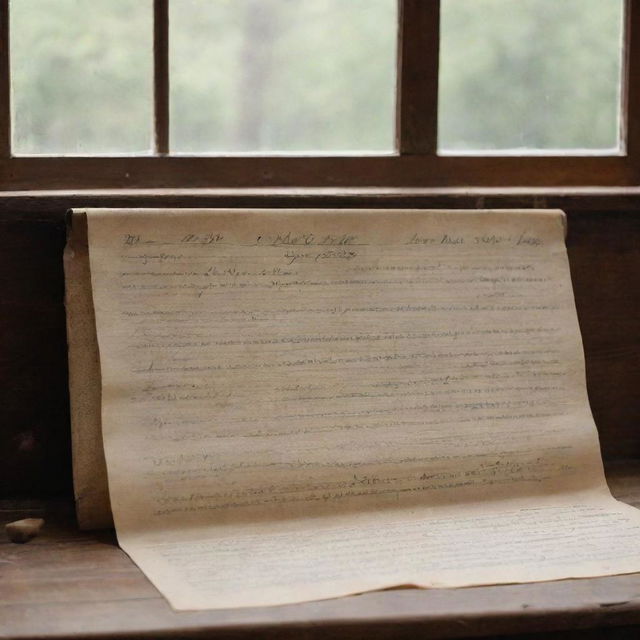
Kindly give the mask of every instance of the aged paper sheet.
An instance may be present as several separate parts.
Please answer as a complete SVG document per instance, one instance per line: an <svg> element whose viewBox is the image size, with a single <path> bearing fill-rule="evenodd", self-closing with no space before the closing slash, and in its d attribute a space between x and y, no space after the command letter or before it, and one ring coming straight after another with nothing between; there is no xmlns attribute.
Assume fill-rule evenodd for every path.
<svg viewBox="0 0 640 640"><path fill-rule="evenodd" d="M85 215L74 215L68 227L68 235L64 255L65 287L65 301L67 328L71 429L73 460L73 479L78 525L83 529L109 528L113 526L107 482L107 473L101 429L101 390L100 367L92 297L90 268L87 241L87 223Z"/></svg>
<svg viewBox="0 0 640 640"><path fill-rule="evenodd" d="M562 212L350 211L88 211L91 272L103 384L102 424L113 513L120 544L177 610L285 604L401 585L454 587L634 572L640 570L640 512L613 499L605 483L596 432L586 396L583 357L566 256Z"/></svg>

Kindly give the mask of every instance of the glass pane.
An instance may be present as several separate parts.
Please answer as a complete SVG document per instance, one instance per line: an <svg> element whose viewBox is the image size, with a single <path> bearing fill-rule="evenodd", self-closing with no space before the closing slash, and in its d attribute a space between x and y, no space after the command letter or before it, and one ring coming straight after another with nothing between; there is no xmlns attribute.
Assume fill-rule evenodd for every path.
<svg viewBox="0 0 640 640"><path fill-rule="evenodd" d="M184 152L321 151L392 150L394 146L394 120L397 11L395 0L170 0L171 146L173 151Z"/></svg>
<svg viewBox="0 0 640 640"><path fill-rule="evenodd" d="M153 22L151 0L10 0L13 134L13 152L19 154L100 154L150 151L152 136Z"/></svg>
<svg viewBox="0 0 640 640"><path fill-rule="evenodd" d="M544 149L611 149L619 147L619 127L623 0L442 0L439 115L439 145L441 150Z"/></svg>

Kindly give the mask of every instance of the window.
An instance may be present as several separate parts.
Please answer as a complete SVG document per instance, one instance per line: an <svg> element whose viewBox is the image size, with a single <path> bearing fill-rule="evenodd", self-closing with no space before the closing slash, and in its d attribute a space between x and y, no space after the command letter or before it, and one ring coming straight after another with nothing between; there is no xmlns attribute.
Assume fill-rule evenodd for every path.
<svg viewBox="0 0 640 640"><path fill-rule="evenodd" d="M0 0L0 189L62 188L299 187L620 186L637 184L640 177L640 0L193 0Z"/></svg>
<svg viewBox="0 0 640 640"><path fill-rule="evenodd" d="M624 2L617 0L442 0L441 43L439 81L439 151L448 153L500 151L511 150L521 153L550 153L556 151L595 153L615 153L621 151L620 116L621 64Z"/></svg>

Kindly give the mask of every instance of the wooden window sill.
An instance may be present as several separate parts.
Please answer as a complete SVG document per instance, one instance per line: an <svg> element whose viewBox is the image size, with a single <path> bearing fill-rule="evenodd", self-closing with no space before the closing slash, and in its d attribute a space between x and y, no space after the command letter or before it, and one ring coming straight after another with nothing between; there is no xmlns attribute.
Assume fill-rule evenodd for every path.
<svg viewBox="0 0 640 640"><path fill-rule="evenodd" d="M640 622L640 574L530 584L430 590L402 589L370 593L344 598L282 607L175 613L139 570L117 546L113 532L80 533L74 525L72 507L67 503L5 503L0 505L1 523L29 516L41 516L47 520L42 534L26 545L8 543L3 529L0 545L0 636L13 639L93 638L249 638L374 638L425 637L436 638L485 637L494 635L545 632L544 638L595 637L607 626L606 638L637 638ZM626 502L640 507L640 461L609 463L607 474L613 494Z"/></svg>
<svg viewBox="0 0 640 640"><path fill-rule="evenodd" d="M44 214L48 217L61 216L66 209L77 207L191 207L214 208L219 207L280 208L300 207L351 208L452 208L461 209L520 208L559 208L569 212L621 212L628 213L640 211L640 187L504 188L337 188L258 188L208 189L113 189L0 191L0 217L4 219Z"/></svg>

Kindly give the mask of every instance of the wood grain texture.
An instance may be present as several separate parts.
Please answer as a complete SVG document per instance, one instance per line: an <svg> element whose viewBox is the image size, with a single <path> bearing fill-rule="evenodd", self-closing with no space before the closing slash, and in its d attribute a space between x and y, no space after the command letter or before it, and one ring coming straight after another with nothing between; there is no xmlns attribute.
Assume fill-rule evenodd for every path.
<svg viewBox="0 0 640 640"><path fill-rule="evenodd" d="M396 133L398 150L401 155L422 154L436 155L437 149L439 44L440 8L440 0L399 0L399 27L397 107Z"/></svg>
<svg viewBox="0 0 640 640"><path fill-rule="evenodd" d="M135 156L118 158L100 157L17 157L0 159L0 190L56 189L153 188L179 188L346 187L498 187L521 186L537 187L598 186L634 186L640 184L640 169L624 155L598 156L577 155L516 157L512 156L466 156L389 155L385 156L344 156L330 157L274 156L267 157L215 156L200 157L180 156L147 157Z"/></svg>
<svg viewBox="0 0 640 640"><path fill-rule="evenodd" d="M10 63L9 40L9 0L0 0L0 157L8 158L10 156L11 142L11 125L10 90Z"/></svg>
<svg viewBox="0 0 640 640"><path fill-rule="evenodd" d="M546 208L561 209L575 216L587 212L619 212L631 215L640 214L640 187L576 188L525 188L521 187L479 188L356 188L352 187L330 188L300 188L202 189L183 188L74 190L0 191L0 216L6 220L33 220L60 219L68 208L98 207L245 208L432 208L455 209Z"/></svg>
<svg viewBox="0 0 640 640"><path fill-rule="evenodd" d="M168 0L154 0L154 124L154 137L155 147L154 151L158 154L167 154L169 150L169 124L170 120L169 95L169 9Z"/></svg>
<svg viewBox="0 0 640 640"><path fill-rule="evenodd" d="M583 214L569 217L569 232L567 241L574 291L585 351L589 398L596 423L599 428L603 454L606 458L623 457L640 457L640 373L638 365L640 361L640 216L608 212Z"/></svg>
<svg viewBox="0 0 640 640"><path fill-rule="evenodd" d="M626 147L626 151L631 161L636 167L640 167L640 0L626 0L626 19L624 39L624 78L622 84L622 94L621 98L622 114L620 125L621 131L621 137Z"/></svg>
<svg viewBox="0 0 640 640"><path fill-rule="evenodd" d="M65 317L62 301L64 285L61 260L65 239L65 227L61 219L37 222L13 221L0 221L0 495L55 495L70 490L70 459Z"/></svg>
<svg viewBox="0 0 640 640"><path fill-rule="evenodd" d="M0 505L0 523L26 516L44 517L46 521L42 534L27 545L13 545L0 536L0 556L2 576L0 583L0 626L3 638L78 638L291 638L372 639L428 637L433 638L483 637L526 632L546 632L544 638L601 637L605 632L607 638L636 638L640 629L629 626L640 623L640 574L531 584L431 590L404 589L390 590L331 600L279 607L175 613L123 551L119 549L111 532L88 534L77 531L68 506L31 504L30 509L7 503ZM640 505L640 465L617 464L608 471L613 491L627 502ZM568 629L585 629L578 636Z"/></svg>

